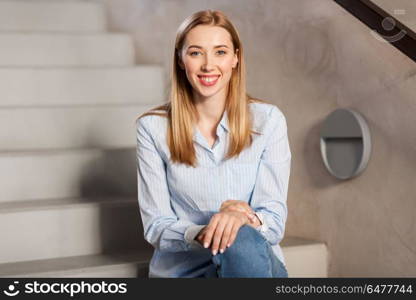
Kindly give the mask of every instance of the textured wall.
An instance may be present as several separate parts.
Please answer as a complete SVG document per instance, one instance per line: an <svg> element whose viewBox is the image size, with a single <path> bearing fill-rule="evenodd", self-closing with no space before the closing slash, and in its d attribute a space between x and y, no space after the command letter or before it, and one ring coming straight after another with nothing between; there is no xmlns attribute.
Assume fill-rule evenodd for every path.
<svg viewBox="0 0 416 300"><path fill-rule="evenodd" d="M137 63L156 63L165 65L168 79L176 29L182 20L195 11L209 8L223 10L237 26L245 47L248 67L248 89L254 96L270 100L277 104L286 116L292 153L292 170L288 197L289 215L286 234L326 241L331 257L329 276L416 276L416 145L416 64L391 46L374 38L367 27L331 0L274 0L264 1L242 0L192 0L100 0L107 4L110 30L129 32L134 36L137 54ZM322 121L331 111L340 107L348 107L362 113L368 122L372 136L373 149L368 168L358 177L348 181L340 181L330 176L324 167L319 150L319 130Z"/></svg>

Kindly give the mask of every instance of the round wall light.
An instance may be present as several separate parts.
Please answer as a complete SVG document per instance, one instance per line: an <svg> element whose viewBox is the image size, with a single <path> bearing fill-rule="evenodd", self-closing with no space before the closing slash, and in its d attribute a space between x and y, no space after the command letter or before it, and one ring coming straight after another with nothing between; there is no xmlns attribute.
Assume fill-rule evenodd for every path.
<svg viewBox="0 0 416 300"><path fill-rule="evenodd" d="M364 170L368 163L371 151L371 139L369 129L363 116L356 112L350 109L336 109L325 120L321 129L320 136L320 147L322 158L327 169L332 175L339 179L349 179L358 175Z"/></svg>

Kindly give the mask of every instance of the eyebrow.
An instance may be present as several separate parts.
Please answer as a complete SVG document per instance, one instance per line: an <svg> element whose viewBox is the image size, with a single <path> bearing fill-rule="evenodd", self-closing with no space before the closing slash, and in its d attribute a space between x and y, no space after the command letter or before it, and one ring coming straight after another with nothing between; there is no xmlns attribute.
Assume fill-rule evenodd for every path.
<svg viewBox="0 0 416 300"><path fill-rule="evenodd" d="M198 45L191 45L187 48L189 49L190 48L197 48L202 49L204 48ZM226 47L227 48L229 47L226 45L218 45L214 46L214 50L216 48Z"/></svg>

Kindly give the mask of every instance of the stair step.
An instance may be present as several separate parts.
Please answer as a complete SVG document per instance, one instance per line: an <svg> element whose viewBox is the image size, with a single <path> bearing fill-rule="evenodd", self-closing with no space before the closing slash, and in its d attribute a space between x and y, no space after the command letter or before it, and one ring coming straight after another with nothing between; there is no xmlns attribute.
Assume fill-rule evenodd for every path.
<svg viewBox="0 0 416 300"><path fill-rule="evenodd" d="M0 153L0 202L12 202L39 199L72 198L100 196L107 195L116 195L131 196L137 193L135 148L127 148L123 149L77 149Z"/></svg>
<svg viewBox="0 0 416 300"><path fill-rule="evenodd" d="M152 65L139 65L134 67L78 68L0 68L0 107L35 106L47 106L109 104L141 104L160 102L164 97L164 79L162 66Z"/></svg>
<svg viewBox="0 0 416 300"><path fill-rule="evenodd" d="M134 252L107 254L102 254L78 256L50 259L11 263L0 264L0 277L64 277L83 278L91 277L136 278L146 278L148 275L148 264L154 250L139 250Z"/></svg>
<svg viewBox="0 0 416 300"><path fill-rule="evenodd" d="M41 200L34 200L22 202L0 204L0 239L2 243L2 249L0 253L0 263L4 263L66 257L84 255L90 255L98 253L109 253L141 249L150 250L151 246L143 239L143 232L138 203L135 197L86 197L82 198L76 198Z"/></svg>
<svg viewBox="0 0 416 300"><path fill-rule="evenodd" d="M116 255L92 255L23 262L0 264L0 277L104 277L140 277L144 278L148 276L148 266L154 249L142 250ZM327 277L327 261L322 259L327 255L324 243L297 238L287 237L281 243L283 251L285 255L289 277ZM311 263L310 259L318 261Z"/></svg>
<svg viewBox="0 0 416 300"><path fill-rule="evenodd" d="M77 32L81 33L102 32L107 29L106 14L104 7L99 3L86 1L63 1L59 2L49 1L0 1L0 31L38 32Z"/></svg>
<svg viewBox="0 0 416 300"><path fill-rule="evenodd" d="M297 237L289 237L282 240L281 245L284 257L286 262L288 273L290 277L299 277L303 278L310 277L321 277L325 278L328 277L328 272L329 256L327 247L325 243Z"/></svg>
<svg viewBox="0 0 416 300"><path fill-rule="evenodd" d="M67 34L23 33L0 33L0 67L31 66L35 67L40 66L44 67L53 66L73 67L78 66L129 66L134 65L135 61L134 45L131 37L127 34L115 33L81 35Z"/></svg>
<svg viewBox="0 0 416 300"><path fill-rule="evenodd" d="M28 108L10 109L6 108L0 109L0 157L4 151L18 151L76 148L119 148L136 147L136 127L135 120L141 114L162 103L156 103L152 105L97 106L93 107L51 107Z"/></svg>

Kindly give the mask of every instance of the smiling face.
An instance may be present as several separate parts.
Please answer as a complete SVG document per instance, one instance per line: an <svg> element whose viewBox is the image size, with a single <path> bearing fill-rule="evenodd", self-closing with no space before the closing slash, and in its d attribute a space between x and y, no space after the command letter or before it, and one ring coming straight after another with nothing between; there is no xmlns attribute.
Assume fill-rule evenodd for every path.
<svg viewBox="0 0 416 300"><path fill-rule="evenodd" d="M181 52L181 58L179 61L180 67L185 70L187 78L198 97L203 98L209 98L221 92L224 96L228 88L228 84L232 74L233 68L237 66L238 60L237 54L235 53L229 32L225 29L219 26L203 25L198 25L189 31L185 39L184 45Z"/></svg>

